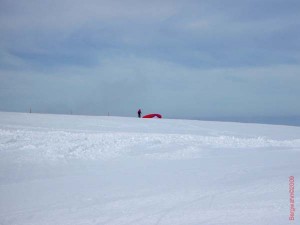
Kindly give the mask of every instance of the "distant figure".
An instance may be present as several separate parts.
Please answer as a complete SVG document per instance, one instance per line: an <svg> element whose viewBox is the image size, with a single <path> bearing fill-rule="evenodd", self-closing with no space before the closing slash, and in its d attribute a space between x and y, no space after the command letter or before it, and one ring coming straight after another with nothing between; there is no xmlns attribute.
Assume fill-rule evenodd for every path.
<svg viewBox="0 0 300 225"><path fill-rule="evenodd" d="M138 117L141 118L141 115L142 113L140 108L138 111Z"/></svg>

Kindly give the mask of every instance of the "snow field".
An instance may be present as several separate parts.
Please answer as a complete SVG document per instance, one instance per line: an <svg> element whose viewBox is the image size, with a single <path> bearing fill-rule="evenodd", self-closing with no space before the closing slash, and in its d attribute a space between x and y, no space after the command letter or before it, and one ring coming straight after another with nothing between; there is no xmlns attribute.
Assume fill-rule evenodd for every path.
<svg viewBox="0 0 300 225"><path fill-rule="evenodd" d="M199 224L214 225L243 224L289 224L289 204L288 179L292 174L295 178L296 208L299 203L299 182L297 178L300 174L300 128L296 127L180 120L146 120L133 118L76 116L6 113L1 112L0 119L0 225L49 224L84 224L88 225L97 224L119 225L130 224Z"/></svg>

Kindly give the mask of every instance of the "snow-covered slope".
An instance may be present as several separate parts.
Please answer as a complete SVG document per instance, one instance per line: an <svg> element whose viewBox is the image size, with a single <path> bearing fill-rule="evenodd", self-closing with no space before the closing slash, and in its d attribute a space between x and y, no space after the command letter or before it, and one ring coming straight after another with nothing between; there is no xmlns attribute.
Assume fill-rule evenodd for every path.
<svg viewBox="0 0 300 225"><path fill-rule="evenodd" d="M188 120L146 119L111 117L73 116L12 113L0 112L0 224L15 225L34 224L38 225L55 224L121 224L203 224L207 225L254 224L288 224L290 211L289 196L289 176L295 176L296 208L299 203L300 151L300 127L214 122L190 121Z"/></svg>

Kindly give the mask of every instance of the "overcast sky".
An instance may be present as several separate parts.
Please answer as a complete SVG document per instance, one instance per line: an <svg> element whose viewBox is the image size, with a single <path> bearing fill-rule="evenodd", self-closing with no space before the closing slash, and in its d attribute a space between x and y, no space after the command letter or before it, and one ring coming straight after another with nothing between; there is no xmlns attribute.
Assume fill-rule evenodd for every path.
<svg viewBox="0 0 300 225"><path fill-rule="evenodd" d="M47 113L66 113L104 115L135 116L138 108L142 109L144 113L161 113L165 117L176 118L275 116L291 116L300 115L300 0L215 0L179 1L175 0L145 1L57 0L0 0L0 110L11 111L29 111Z"/></svg>

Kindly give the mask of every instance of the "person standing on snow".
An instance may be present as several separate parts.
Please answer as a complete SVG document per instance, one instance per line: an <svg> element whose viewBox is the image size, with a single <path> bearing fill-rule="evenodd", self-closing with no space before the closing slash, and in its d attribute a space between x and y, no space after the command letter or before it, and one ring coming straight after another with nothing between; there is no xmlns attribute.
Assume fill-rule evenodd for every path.
<svg viewBox="0 0 300 225"><path fill-rule="evenodd" d="M142 113L140 108L137 113L138 113L138 117L141 118L141 115Z"/></svg>

